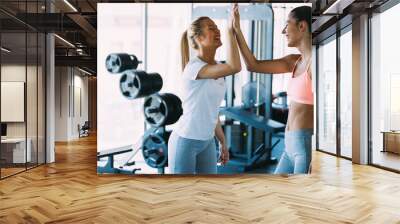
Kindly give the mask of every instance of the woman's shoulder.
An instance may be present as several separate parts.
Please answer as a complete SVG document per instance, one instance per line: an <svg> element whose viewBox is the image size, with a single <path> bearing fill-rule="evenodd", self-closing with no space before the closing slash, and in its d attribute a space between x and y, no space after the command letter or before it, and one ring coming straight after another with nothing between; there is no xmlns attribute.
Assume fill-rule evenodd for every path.
<svg viewBox="0 0 400 224"><path fill-rule="evenodd" d="M187 64L184 69L183 74L185 78L193 80L197 80L196 78L201 68L208 64L196 56L192 58L191 58Z"/></svg>
<svg viewBox="0 0 400 224"><path fill-rule="evenodd" d="M301 58L301 54L290 54L284 57L284 58L287 62L288 63L293 65Z"/></svg>
<svg viewBox="0 0 400 224"><path fill-rule="evenodd" d="M207 63L200 59L198 56L195 56L191 58L190 59L188 63L188 65L191 64L195 64L199 63L202 64L207 64Z"/></svg>
<svg viewBox="0 0 400 224"><path fill-rule="evenodd" d="M297 63L301 57L301 55L299 54L291 54L284 56L282 59L286 65L289 70L292 71L293 71Z"/></svg>

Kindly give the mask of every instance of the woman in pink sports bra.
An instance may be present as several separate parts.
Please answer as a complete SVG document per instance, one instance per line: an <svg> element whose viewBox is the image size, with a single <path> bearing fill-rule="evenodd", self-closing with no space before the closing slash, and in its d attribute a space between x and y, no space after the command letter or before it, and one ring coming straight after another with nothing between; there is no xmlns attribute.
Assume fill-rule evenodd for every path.
<svg viewBox="0 0 400 224"><path fill-rule="evenodd" d="M288 16L287 23L282 32L286 36L288 43L288 47L296 47L302 55L288 55L282 58L271 60L257 60L250 50L242 33L240 27L240 18L237 3L234 8L235 21L234 22L234 29L239 48L246 65L248 71L263 73L267 73L276 74L292 72L292 76L289 82L287 93L291 101L285 135L285 150L282 155L275 171L276 174L301 173L308 173L311 161L311 140L313 132L313 104L312 79L310 66L312 57L311 40L312 36L311 31L311 16L312 14L311 7L305 6L294 8Z"/></svg>

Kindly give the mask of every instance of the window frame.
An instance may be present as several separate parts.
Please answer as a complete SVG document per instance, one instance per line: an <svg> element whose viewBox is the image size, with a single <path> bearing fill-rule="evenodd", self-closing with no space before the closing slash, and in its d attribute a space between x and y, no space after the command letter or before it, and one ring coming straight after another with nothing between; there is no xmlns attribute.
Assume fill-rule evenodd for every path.
<svg viewBox="0 0 400 224"><path fill-rule="evenodd" d="M316 151L321 152L351 161L352 158L342 155L341 150L341 121L340 114L341 110L340 106L341 102L340 91L341 72L340 61L340 48L341 36L348 32L352 32L352 23L346 15L342 20L338 20L332 27L336 27L336 31L320 39L315 43L316 47L316 72L316 102L318 106L320 99L318 93L320 89L319 84L319 71L320 61L319 48L323 45L328 43L332 41L336 41L336 58L335 62L336 66L336 152L334 153L325 150L320 148L319 131L319 126L320 122L319 115L319 106L315 107L316 119ZM338 23L342 23L343 27L337 27Z"/></svg>

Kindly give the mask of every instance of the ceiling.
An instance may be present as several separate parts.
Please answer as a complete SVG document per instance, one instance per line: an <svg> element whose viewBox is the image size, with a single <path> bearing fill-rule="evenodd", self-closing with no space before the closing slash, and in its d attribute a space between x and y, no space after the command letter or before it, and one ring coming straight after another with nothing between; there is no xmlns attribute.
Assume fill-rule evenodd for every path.
<svg viewBox="0 0 400 224"><path fill-rule="evenodd" d="M115 2L136 2L127 0L123 1L113 0L47 0L48 4L47 9L45 0L1 0L0 5L0 24L2 32L2 46L6 46L13 49L14 58L19 56L17 55L34 54L39 47L40 50L43 46L36 41L36 35L28 35L27 41L25 38L25 29L29 32L54 32L59 36L55 38L56 52L56 65L61 65L80 66L96 73L97 23L97 3ZM279 2L287 2L291 3L304 2L309 2L313 4L313 39L323 35L325 31L339 20L347 16L353 16L360 12L377 7L388 0L342 0L332 8L336 0L289 0L285 1L277 0L269 0L270 3ZM20 46L25 46L26 41L28 44L27 50ZM328 8L334 9L326 13ZM11 53L8 58L13 58Z"/></svg>

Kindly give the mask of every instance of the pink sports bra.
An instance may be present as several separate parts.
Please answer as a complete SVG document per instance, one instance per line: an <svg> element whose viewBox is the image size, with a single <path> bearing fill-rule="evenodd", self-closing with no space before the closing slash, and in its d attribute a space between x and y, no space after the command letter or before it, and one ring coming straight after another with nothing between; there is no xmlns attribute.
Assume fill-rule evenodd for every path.
<svg viewBox="0 0 400 224"><path fill-rule="evenodd" d="M288 84L287 94L291 99L292 100L299 103L313 105L314 101L312 89L312 81L309 74L308 73L308 69L310 65L311 59L306 68L306 71L302 73L295 77L294 76L294 72L297 66L298 61L300 60L301 56L300 56L296 62L292 72L292 76L289 81Z"/></svg>

